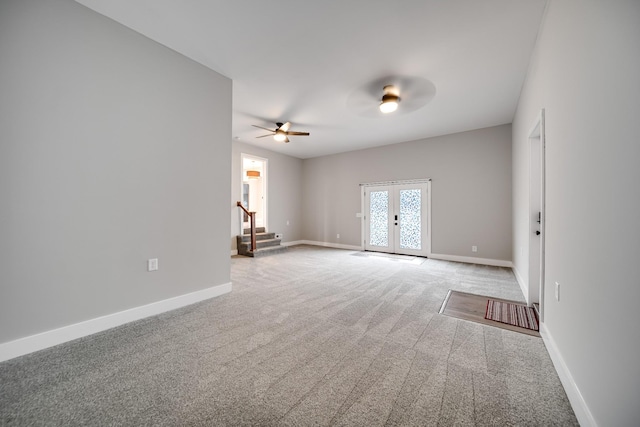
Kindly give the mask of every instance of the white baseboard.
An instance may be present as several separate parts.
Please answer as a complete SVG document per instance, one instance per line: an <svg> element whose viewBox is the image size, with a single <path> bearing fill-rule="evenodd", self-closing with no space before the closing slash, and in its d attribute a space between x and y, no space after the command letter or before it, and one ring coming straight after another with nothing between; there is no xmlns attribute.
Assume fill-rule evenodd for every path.
<svg viewBox="0 0 640 427"><path fill-rule="evenodd" d="M553 338L547 329L545 323L540 323L540 333L558 375L573 409L579 424L583 427L597 427L597 424L569 370L562 356L557 347Z"/></svg>
<svg viewBox="0 0 640 427"><path fill-rule="evenodd" d="M340 244L336 243L323 242L306 240L301 240L293 242L287 242L286 244L287 246L298 245L309 245L325 247L340 249L350 250L354 250L358 251L363 249L359 246L349 245Z"/></svg>
<svg viewBox="0 0 640 427"><path fill-rule="evenodd" d="M499 260L449 255L439 254L429 254L428 258L460 262L486 265L504 267L512 267L513 265L511 261ZM364 250L364 248L360 246L339 244L334 243L304 240L290 242L284 243L281 244L288 246L299 245L309 245L349 250L360 251Z"/></svg>
<svg viewBox="0 0 640 427"><path fill-rule="evenodd" d="M514 266L511 266L517 281L525 298L528 294L528 282L526 282L520 273L518 269Z"/></svg>
<svg viewBox="0 0 640 427"><path fill-rule="evenodd" d="M362 248L357 246L347 245L332 243L314 241L304 240L298 240L296 241L281 242L282 247L283 246L310 245L326 247L334 248L338 249L355 250L362 250ZM231 250L231 256L238 254L237 250Z"/></svg>
<svg viewBox="0 0 640 427"><path fill-rule="evenodd" d="M431 253L433 254L428 255L428 258L451 261L467 263L486 265L492 266L505 267L512 267L513 265L511 261L491 259L479 258L462 256L439 254L435 254Z"/></svg>
<svg viewBox="0 0 640 427"><path fill-rule="evenodd" d="M231 282L221 285L141 306L107 315L37 334L0 344L0 362L50 347L112 328L127 323L155 315L228 293L232 290Z"/></svg>

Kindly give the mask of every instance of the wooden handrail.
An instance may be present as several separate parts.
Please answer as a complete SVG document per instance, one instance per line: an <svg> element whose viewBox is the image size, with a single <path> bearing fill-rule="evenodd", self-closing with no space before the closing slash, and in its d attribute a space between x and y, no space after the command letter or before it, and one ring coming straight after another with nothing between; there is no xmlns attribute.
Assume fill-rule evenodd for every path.
<svg viewBox="0 0 640 427"><path fill-rule="evenodd" d="M249 216L250 220L251 243L251 252L255 251L256 247L256 237L255 216L255 212L250 212L244 207L240 201L237 201L237 206L239 207Z"/></svg>
<svg viewBox="0 0 640 427"><path fill-rule="evenodd" d="M241 208L246 214L250 216L252 213L247 210L242 204L240 201L237 201L237 206Z"/></svg>

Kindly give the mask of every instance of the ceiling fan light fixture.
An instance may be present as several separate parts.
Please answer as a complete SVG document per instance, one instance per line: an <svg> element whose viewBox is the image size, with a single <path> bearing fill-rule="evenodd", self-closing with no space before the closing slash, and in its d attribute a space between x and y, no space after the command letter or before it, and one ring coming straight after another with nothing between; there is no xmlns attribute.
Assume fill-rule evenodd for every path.
<svg viewBox="0 0 640 427"><path fill-rule="evenodd" d="M389 113L393 112L397 110L399 101L399 97L392 95L384 95L380 104L379 108L382 113Z"/></svg>
<svg viewBox="0 0 640 427"><path fill-rule="evenodd" d="M381 104L379 106L380 111L385 114L393 112L397 110L400 99L398 95L398 91L396 87L392 85L388 85L383 88L384 93Z"/></svg>
<svg viewBox="0 0 640 427"><path fill-rule="evenodd" d="M278 129L274 135L274 140L281 142L285 141L287 138L287 136L285 132L279 129Z"/></svg>

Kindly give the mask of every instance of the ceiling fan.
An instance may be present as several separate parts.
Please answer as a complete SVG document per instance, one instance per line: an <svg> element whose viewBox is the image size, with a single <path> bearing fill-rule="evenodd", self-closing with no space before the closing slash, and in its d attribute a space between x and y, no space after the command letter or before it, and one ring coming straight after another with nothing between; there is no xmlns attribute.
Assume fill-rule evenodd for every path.
<svg viewBox="0 0 640 427"><path fill-rule="evenodd" d="M252 126L271 132L270 134L259 136L255 138L261 138L269 136L273 136L276 141L288 143L289 141L288 136L292 135L295 136L306 136L311 135L307 132L303 132L289 131L291 124L290 122L282 123L278 122L277 124L276 122L277 128L274 130L252 124Z"/></svg>
<svg viewBox="0 0 640 427"><path fill-rule="evenodd" d="M381 113L390 113L395 111L394 115L411 113L423 107L433 99L436 93L435 85L425 78L418 76L391 75L375 79L353 90L347 97L347 108L357 115L374 118L379 118Z"/></svg>

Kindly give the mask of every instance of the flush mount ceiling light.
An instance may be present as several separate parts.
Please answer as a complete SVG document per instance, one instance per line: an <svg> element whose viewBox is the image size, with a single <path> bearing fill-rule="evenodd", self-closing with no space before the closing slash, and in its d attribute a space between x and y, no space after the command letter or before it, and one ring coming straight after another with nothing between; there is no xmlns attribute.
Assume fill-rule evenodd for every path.
<svg viewBox="0 0 640 427"><path fill-rule="evenodd" d="M260 177L260 171L254 170L247 170L246 173L247 178L252 179L256 179Z"/></svg>
<svg viewBox="0 0 640 427"><path fill-rule="evenodd" d="M400 99L399 95L398 90L394 85L386 85L383 89L384 94L379 108L382 113L389 113L393 112L397 110Z"/></svg>

